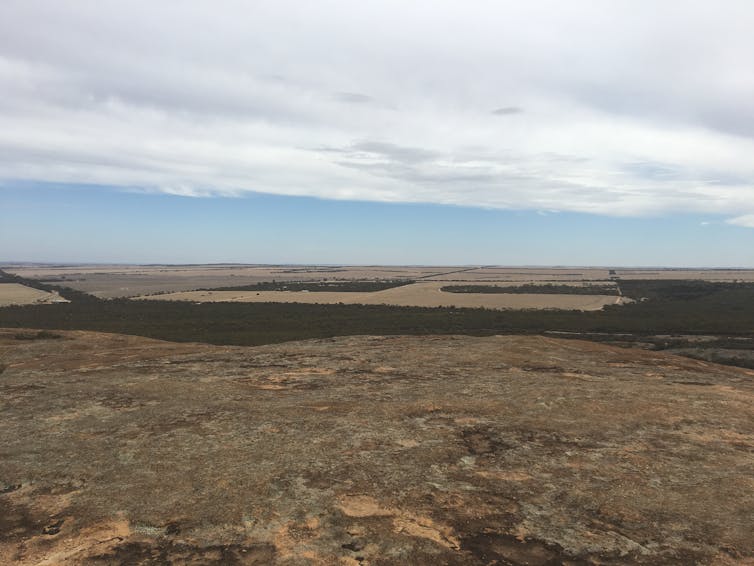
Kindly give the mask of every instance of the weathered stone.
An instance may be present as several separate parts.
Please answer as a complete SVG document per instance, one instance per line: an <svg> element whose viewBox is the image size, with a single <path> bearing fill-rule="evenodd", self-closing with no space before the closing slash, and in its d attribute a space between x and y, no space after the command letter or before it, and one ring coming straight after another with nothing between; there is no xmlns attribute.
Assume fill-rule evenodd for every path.
<svg viewBox="0 0 754 566"><path fill-rule="evenodd" d="M16 340L16 330L0 332L0 361L6 368L0 379L0 563L5 564L678 564L738 564L754 558L754 372L657 353L539 337L351 337L250 348L168 343L136 337L68 331L56 340Z"/></svg>

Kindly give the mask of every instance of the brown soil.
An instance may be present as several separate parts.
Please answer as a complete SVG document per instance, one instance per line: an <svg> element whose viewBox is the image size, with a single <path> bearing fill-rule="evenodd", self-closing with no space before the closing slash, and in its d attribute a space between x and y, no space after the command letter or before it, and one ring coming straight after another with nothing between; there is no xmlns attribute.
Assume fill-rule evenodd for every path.
<svg viewBox="0 0 754 566"><path fill-rule="evenodd" d="M481 565L630 564L752 564L754 550L754 372L656 353L540 337L352 337L249 348L166 343L142 338L82 332L60 332L63 338L23 340L17 329L0 332L0 564L470 564Z"/></svg>

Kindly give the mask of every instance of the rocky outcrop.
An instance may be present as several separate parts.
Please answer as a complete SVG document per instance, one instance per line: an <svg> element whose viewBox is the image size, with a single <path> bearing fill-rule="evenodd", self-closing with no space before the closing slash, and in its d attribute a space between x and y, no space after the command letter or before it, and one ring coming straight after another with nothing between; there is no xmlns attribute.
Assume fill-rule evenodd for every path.
<svg viewBox="0 0 754 566"><path fill-rule="evenodd" d="M0 329L0 431L0 564L62 564L741 564L754 558L754 372L657 353L540 337L353 337L250 348L169 343L128 336L78 332L37 333Z"/></svg>

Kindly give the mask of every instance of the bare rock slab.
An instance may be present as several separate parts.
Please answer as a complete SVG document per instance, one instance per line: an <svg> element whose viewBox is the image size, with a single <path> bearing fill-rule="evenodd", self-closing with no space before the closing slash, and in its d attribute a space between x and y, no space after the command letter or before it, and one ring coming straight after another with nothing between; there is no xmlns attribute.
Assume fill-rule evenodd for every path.
<svg viewBox="0 0 754 566"><path fill-rule="evenodd" d="M170 343L135 337L82 332L39 333L0 329L0 564L386 564L550 565L559 564L747 564L754 559L754 372L657 353L539 337L349 337L252 348Z"/></svg>

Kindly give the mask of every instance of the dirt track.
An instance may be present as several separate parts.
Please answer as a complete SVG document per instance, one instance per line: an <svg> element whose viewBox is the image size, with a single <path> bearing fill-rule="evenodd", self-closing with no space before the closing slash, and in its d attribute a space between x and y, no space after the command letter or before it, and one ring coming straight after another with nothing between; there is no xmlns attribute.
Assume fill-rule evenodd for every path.
<svg viewBox="0 0 754 566"><path fill-rule="evenodd" d="M69 332L56 339L18 339L23 330L0 331L0 426L4 432L0 473L0 564L536 564L742 564L754 558L754 373L661 354L538 337L353 337L250 348L179 344L115 335Z"/></svg>

